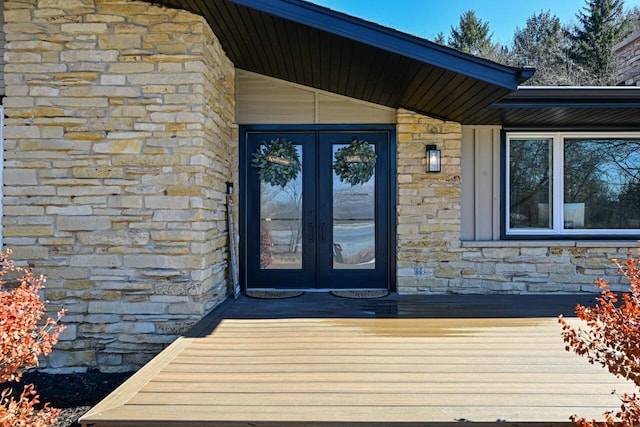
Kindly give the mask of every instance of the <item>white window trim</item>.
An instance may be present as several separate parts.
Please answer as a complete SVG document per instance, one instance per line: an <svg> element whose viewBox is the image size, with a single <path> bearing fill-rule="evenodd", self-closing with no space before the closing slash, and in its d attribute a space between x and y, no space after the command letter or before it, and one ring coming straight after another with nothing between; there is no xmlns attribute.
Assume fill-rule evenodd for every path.
<svg viewBox="0 0 640 427"><path fill-rule="evenodd" d="M505 193L505 207L504 211L505 231L506 236L556 236L561 237L570 236L615 236L636 238L640 233L640 229L564 229L564 178L564 140L569 138L600 138L604 139L627 138L640 139L640 133L635 132L509 132L506 134ZM552 229L546 228L511 228L509 223L510 191L510 153L509 144L512 139L552 139L552 198L553 202L552 211Z"/></svg>

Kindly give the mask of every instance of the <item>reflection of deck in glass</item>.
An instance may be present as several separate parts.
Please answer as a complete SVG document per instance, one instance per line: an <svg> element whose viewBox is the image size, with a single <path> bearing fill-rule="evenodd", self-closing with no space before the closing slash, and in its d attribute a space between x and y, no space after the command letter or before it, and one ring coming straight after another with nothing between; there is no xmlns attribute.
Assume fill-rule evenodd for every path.
<svg viewBox="0 0 640 427"><path fill-rule="evenodd" d="M376 265L375 260L376 245L375 238L375 174L365 183L357 185L352 185L342 182L334 172L333 177L333 258L332 268L337 269L375 269ZM347 145L334 144L334 156L338 149Z"/></svg>
<svg viewBox="0 0 640 427"><path fill-rule="evenodd" d="M361 219L354 219L350 220L337 220L334 222L333 235L333 267L336 269L375 269L375 223L373 219L369 219L366 222Z"/></svg>

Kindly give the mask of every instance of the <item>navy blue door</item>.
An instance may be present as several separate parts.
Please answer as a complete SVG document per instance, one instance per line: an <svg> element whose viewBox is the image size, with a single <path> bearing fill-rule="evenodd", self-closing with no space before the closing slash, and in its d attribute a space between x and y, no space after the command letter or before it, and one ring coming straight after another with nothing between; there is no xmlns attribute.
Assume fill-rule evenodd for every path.
<svg viewBox="0 0 640 427"><path fill-rule="evenodd" d="M389 179L390 131L340 132L313 131L305 132L247 132L242 139L244 143L244 192L246 196L244 216L245 233L243 237L245 282L247 289L385 289L389 287L389 210L390 202ZM253 157L265 144L278 138L293 142L301 163L301 173L283 186L269 184L259 179L258 169L252 166ZM374 172L369 180L353 185L340 177L333 169L337 151L348 146L353 140L366 141L375 150L376 156ZM358 162L357 158L348 161Z"/></svg>

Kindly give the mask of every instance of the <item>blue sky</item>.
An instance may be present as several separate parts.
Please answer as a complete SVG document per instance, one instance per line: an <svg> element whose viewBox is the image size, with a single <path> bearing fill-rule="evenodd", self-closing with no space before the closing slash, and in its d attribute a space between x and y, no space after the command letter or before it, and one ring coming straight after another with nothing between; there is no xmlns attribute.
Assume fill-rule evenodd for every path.
<svg viewBox="0 0 640 427"><path fill-rule="evenodd" d="M489 22L494 42L510 45L516 27L523 28L527 19L534 13L549 11L560 18L562 24L577 23L576 14L586 5L586 0L539 0L525 1L503 0L309 0L315 3L389 27L432 40L441 31L447 38L450 33L450 27L458 25L460 15L469 9L473 9L479 18ZM625 10L640 5L640 0L625 0Z"/></svg>

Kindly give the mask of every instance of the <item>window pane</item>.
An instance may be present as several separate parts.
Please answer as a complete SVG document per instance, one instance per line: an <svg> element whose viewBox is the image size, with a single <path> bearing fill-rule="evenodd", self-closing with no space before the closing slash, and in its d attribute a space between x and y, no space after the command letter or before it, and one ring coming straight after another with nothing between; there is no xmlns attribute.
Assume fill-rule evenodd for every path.
<svg viewBox="0 0 640 427"><path fill-rule="evenodd" d="M260 269L302 269L302 172L299 172L295 180L288 181L285 187L273 186L263 181L260 182ZM303 168L302 146L297 144L296 148Z"/></svg>
<svg viewBox="0 0 640 427"><path fill-rule="evenodd" d="M511 139L509 143L509 226L513 229L540 228L550 229L553 225L552 216L553 212L552 199L552 139Z"/></svg>
<svg viewBox="0 0 640 427"><path fill-rule="evenodd" d="M352 185L341 181L337 174L333 171L333 269L375 269L375 186L375 169L374 174L365 184ZM333 144L333 162L338 149L349 146L347 144Z"/></svg>
<svg viewBox="0 0 640 427"><path fill-rule="evenodd" d="M564 146L564 222L565 228L604 229L640 229L640 139L577 139L565 139Z"/></svg>

